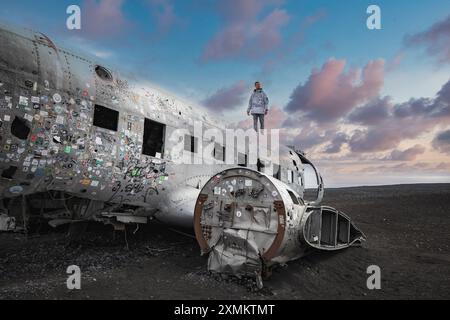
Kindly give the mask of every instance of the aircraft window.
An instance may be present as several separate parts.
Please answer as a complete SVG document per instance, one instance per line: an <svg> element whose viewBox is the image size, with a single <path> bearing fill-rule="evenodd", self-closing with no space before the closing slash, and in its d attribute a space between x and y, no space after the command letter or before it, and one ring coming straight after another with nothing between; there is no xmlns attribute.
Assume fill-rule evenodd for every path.
<svg viewBox="0 0 450 320"><path fill-rule="evenodd" d="M279 180L281 180L281 169L280 165L274 164L273 167L273 177Z"/></svg>
<svg viewBox="0 0 450 320"><path fill-rule="evenodd" d="M143 154L148 156L155 157L159 153L161 157L163 156L165 137L165 133L166 125L147 119L145 119L144 134L143 150Z"/></svg>
<svg viewBox="0 0 450 320"><path fill-rule="evenodd" d="M11 126L11 134L21 140L26 140L31 131L31 130L26 123L26 121L22 119L15 117L15 118Z"/></svg>
<svg viewBox="0 0 450 320"><path fill-rule="evenodd" d="M288 183L293 183L294 181L294 172L290 170L288 170Z"/></svg>
<svg viewBox="0 0 450 320"><path fill-rule="evenodd" d="M101 66L97 65L95 68L95 73L96 71L97 76L103 80L108 81L112 81L113 79L113 77L110 71L109 71L105 68Z"/></svg>
<svg viewBox="0 0 450 320"><path fill-rule="evenodd" d="M199 138L188 135L185 135L184 141L185 147L185 151L196 153L198 152L198 139Z"/></svg>
<svg viewBox="0 0 450 320"><path fill-rule="evenodd" d="M102 128L107 129L113 131L118 131L119 112L99 105L95 105L94 116L94 120L93 125Z"/></svg>
<svg viewBox="0 0 450 320"><path fill-rule="evenodd" d="M213 155L216 160L225 161L225 147L224 147L217 143L215 143L215 147L213 153Z"/></svg>
<svg viewBox="0 0 450 320"><path fill-rule="evenodd" d="M257 161L257 171L262 172L262 171L265 166L265 165L259 158Z"/></svg>
<svg viewBox="0 0 450 320"><path fill-rule="evenodd" d="M296 197L292 191L288 190L287 190L293 202L293 203L298 205L300 204L297 197Z"/></svg>
<svg viewBox="0 0 450 320"><path fill-rule="evenodd" d="M15 166L11 166L7 169L3 170L1 177L7 179L12 180L14 176L18 169L19 168Z"/></svg>
<svg viewBox="0 0 450 320"><path fill-rule="evenodd" d="M293 163L295 167L297 167L297 163L294 159L293 162Z"/></svg>
<svg viewBox="0 0 450 320"><path fill-rule="evenodd" d="M303 178L301 174L298 176L298 181L299 185L303 186L304 185L303 180Z"/></svg>
<svg viewBox="0 0 450 320"><path fill-rule="evenodd" d="M247 154L239 153L238 154L238 166L247 167L248 165L248 156Z"/></svg>

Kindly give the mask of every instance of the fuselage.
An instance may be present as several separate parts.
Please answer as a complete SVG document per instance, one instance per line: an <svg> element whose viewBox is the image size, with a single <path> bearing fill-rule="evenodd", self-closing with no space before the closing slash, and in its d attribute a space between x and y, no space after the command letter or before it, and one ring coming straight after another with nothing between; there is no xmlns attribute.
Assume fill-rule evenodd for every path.
<svg viewBox="0 0 450 320"><path fill-rule="evenodd" d="M225 163L223 154L211 164L178 163L172 158L171 151L181 142L171 139L175 130L186 129L185 139L191 140L183 151L191 153L194 160L203 156L198 146L212 143L202 136L195 136L194 125L201 124L203 130L216 129L225 134L227 124L208 115L203 109L175 97L145 82L127 80L116 71L101 62L69 51L57 45L46 35L29 30L0 27L0 158L0 200L36 194L59 191L81 198L108 203L125 204L154 210L160 220L191 227L195 203L201 189L210 178L221 171L238 165L240 156L236 148L232 150L220 149L225 153L232 152L236 164ZM304 185L303 159L293 149L281 146L276 178L291 188L298 197L303 197ZM257 170L264 170L258 164L247 163L239 164Z"/></svg>

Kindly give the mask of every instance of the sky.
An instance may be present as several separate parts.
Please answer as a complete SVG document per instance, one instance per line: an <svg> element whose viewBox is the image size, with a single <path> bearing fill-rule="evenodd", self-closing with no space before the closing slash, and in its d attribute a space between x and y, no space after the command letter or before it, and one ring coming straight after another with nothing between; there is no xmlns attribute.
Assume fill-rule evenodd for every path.
<svg viewBox="0 0 450 320"><path fill-rule="evenodd" d="M322 172L326 186L335 187L343 186L450 182L450 1L434 0L395 0L349 0L343 1L321 0L122 0L40 1L22 0L2 3L0 21L39 30L64 46L89 54L127 74L150 81L179 97L206 107L214 114L240 127L247 128L252 125L245 113L254 82L261 81L270 99L270 112L267 118L268 128L280 128L282 141L305 151ZM81 30L67 30L67 7L73 3L81 8ZM368 30L366 23L368 6L374 4L381 8L381 30Z"/></svg>

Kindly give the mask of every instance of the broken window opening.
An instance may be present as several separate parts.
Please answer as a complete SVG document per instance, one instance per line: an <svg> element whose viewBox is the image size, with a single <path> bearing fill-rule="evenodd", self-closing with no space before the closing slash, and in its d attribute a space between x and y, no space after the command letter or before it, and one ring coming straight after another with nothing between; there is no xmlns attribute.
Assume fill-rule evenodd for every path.
<svg viewBox="0 0 450 320"><path fill-rule="evenodd" d="M274 164L273 167L273 177L279 180L281 180L281 169L280 165Z"/></svg>
<svg viewBox="0 0 450 320"><path fill-rule="evenodd" d="M297 197L296 197L292 191L288 190L287 190L293 202L293 203L298 205L300 204Z"/></svg>
<svg viewBox="0 0 450 320"><path fill-rule="evenodd" d="M103 128L109 130L117 132L118 130L119 112L99 105L95 105L93 125L97 127Z"/></svg>
<svg viewBox="0 0 450 320"><path fill-rule="evenodd" d="M144 131L143 154L148 156L155 157L159 154L162 158L164 153L165 137L166 125L156 122L146 118L145 120Z"/></svg>
<svg viewBox="0 0 450 320"><path fill-rule="evenodd" d="M320 244L326 246L336 246L336 234L338 225L337 224L338 215L337 213L330 210L322 210L322 224L320 240Z"/></svg>
<svg viewBox="0 0 450 320"><path fill-rule="evenodd" d="M265 164L259 159L257 161L257 171L263 173L263 169L265 168Z"/></svg>
<svg viewBox="0 0 450 320"><path fill-rule="evenodd" d="M184 139L185 151L191 152L194 153L198 153L198 140L200 140L196 137L191 136L189 135L185 135Z"/></svg>
<svg viewBox="0 0 450 320"><path fill-rule="evenodd" d="M238 166L245 167L249 166L248 165L248 155L243 153L238 153Z"/></svg>
<svg viewBox="0 0 450 320"><path fill-rule="evenodd" d="M226 148L217 143L215 143L215 145L213 153L213 157L217 160L221 161L225 161L225 156Z"/></svg>
<svg viewBox="0 0 450 320"><path fill-rule="evenodd" d="M300 186L304 186L303 177L301 174L298 176L298 182Z"/></svg>
<svg viewBox="0 0 450 320"><path fill-rule="evenodd" d="M16 116L11 126L11 134L21 140L26 140L31 131L30 127L26 124L25 120L17 117Z"/></svg>
<svg viewBox="0 0 450 320"><path fill-rule="evenodd" d="M4 178L10 180L12 180L18 168L19 167L13 166L11 166L7 169L3 170L2 175L1 174L2 178Z"/></svg>
<svg viewBox="0 0 450 320"><path fill-rule="evenodd" d="M289 170L287 171L288 175L288 183L292 184L294 181L294 172L291 170Z"/></svg>

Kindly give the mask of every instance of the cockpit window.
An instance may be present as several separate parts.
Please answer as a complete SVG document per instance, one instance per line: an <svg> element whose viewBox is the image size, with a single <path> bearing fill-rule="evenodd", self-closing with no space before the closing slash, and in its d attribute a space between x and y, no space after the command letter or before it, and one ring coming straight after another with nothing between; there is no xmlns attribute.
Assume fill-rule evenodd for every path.
<svg viewBox="0 0 450 320"><path fill-rule="evenodd" d="M294 194L292 191L288 190L287 190L294 204L298 204L296 205L300 204L298 199Z"/></svg>

